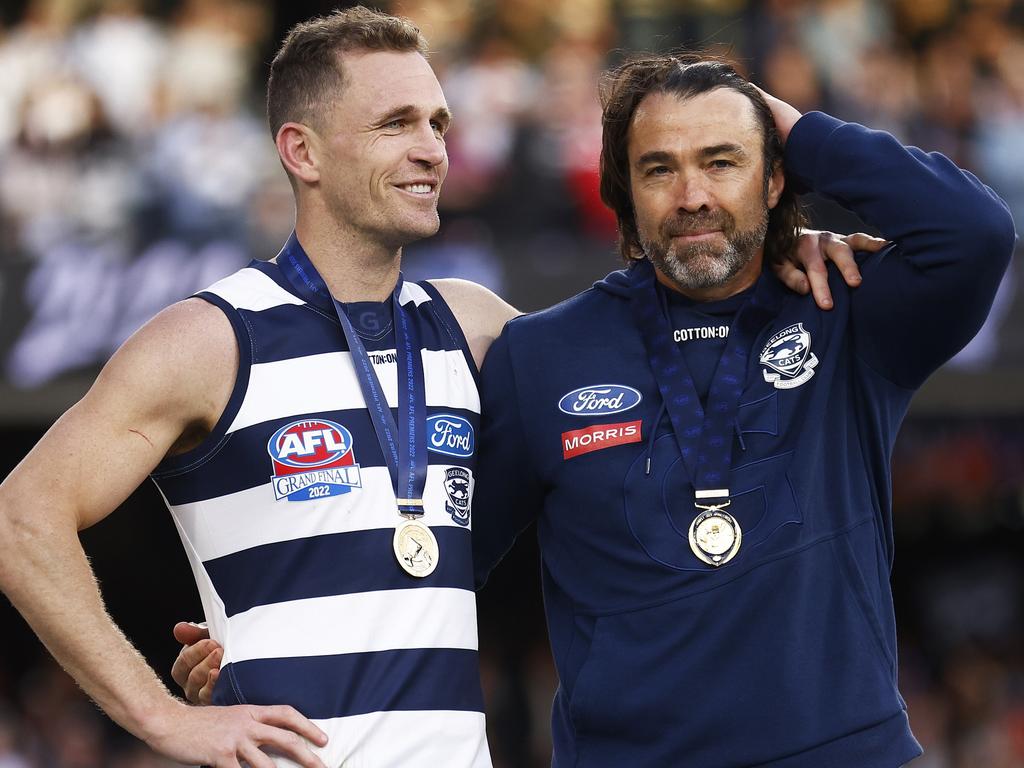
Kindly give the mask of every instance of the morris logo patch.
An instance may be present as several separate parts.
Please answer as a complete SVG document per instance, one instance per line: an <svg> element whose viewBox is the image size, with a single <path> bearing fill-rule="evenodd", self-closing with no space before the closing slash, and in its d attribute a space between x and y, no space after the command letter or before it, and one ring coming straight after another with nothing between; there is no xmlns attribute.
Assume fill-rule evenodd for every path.
<svg viewBox="0 0 1024 768"><path fill-rule="evenodd" d="M797 323L773 335L768 341L760 355L760 363L767 368L763 372L764 380L779 389L789 389L802 385L814 375L814 369L819 362L816 356L810 352L811 337L803 327L802 323Z"/></svg>
<svg viewBox="0 0 1024 768"><path fill-rule="evenodd" d="M461 467L451 467L446 470L444 484L447 500L445 504L446 510L451 516L454 522L462 526L467 526L470 521L470 503L472 496L472 487L473 479L470 471Z"/></svg>
<svg viewBox="0 0 1024 768"><path fill-rule="evenodd" d="M610 447L642 441L642 419L630 422L598 425L561 433L561 437L564 461L580 455Z"/></svg>
<svg viewBox="0 0 1024 768"><path fill-rule="evenodd" d="M273 463L272 480L275 496L279 500L286 498L290 501L308 500L343 494L361 486L359 467L355 462L352 448L353 442L351 434L345 427L332 421L313 419L292 422L282 427L270 438L267 448Z"/></svg>
<svg viewBox="0 0 1024 768"><path fill-rule="evenodd" d="M603 384L584 387L569 392L560 399L558 406L563 413L576 416L597 416L615 414L631 409L641 401L642 395L635 389L624 385L612 384Z"/></svg>

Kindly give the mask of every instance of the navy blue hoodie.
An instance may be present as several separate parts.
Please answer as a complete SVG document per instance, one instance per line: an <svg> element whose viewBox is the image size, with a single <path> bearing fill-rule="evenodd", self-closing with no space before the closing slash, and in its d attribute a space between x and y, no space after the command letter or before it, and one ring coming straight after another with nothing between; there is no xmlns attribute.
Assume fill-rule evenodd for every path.
<svg viewBox="0 0 1024 768"><path fill-rule="evenodd" d="M983 323L1014 246L1014 227L1006 206L990 189L940 155L903 147L889 135L812 112L799 120L786 143L786 179L847 206L894 243L862 261L863 286L851 291L831 269L834 310L821 312L810 298L786 292L769 271L762 274L774 309L750 349L746 380L733 435L730 511L742 527L742 545L734 559L717 569L696 559L686 537L695 513L692 490L629 306L636 269L616 273L565 303L510 322L486 358L482 375L483 419L474 510L474 554L479 585L527 524L537 519L547 625L560 682L553 708L554 766L677 766L689 768L897 768L921 753L897 687L896 633L889 579L893 556L889 454L915 388L973 337ZM669 308L674 331L700 389L705 390L732 317L749 294L701 305L673 296Z"/></svg>

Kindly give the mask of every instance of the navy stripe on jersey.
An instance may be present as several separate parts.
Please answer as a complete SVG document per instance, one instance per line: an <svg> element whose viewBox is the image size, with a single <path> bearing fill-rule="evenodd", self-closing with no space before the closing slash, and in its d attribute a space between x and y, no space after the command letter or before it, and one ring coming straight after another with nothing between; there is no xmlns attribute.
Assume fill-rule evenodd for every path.
<svg viewBox="0 0 1024 768"><path fill-rule="evenodd" d="M255 363L265 363L348 349L338 320L309 304L300 306L283 305L259 311L241 310L252 337L260 340L255 352ZM421 348L427 350L451 350L459 348L449 336L448 332L430 312L422 312L433 302L421 304L420 311L426 321L418 324ZM360 334L367 352L395 349L393 331L375 338L368 338ZM295 327L295 312L305 312L309 317L302 325L302 332L282 333L281 328Z"/></svg>
<svg viewBox="0 0 1024 768"><path fill-rule="evenodd" d="M469 530L454 526L431 528L438 542L440 554L436 570L427 577L419 578L407 575L395 561L392 544L393 528L354 531L265 544L206 561L204 566L229 617L256 606L301 599L384 590L425 587L473 589L472 565L470 559ZM394 523L399 523L398 512L393 511Z"/></svg>
<svg viewBox="0 0 1024 768"><path fill-rule="evenodd" d="M268 483L273 475L273 464L267 449L268 438L281 426L305 418L326 418L341 424L351 432L354 461L362 467L382 467L386 464L369 415L365 408L298 415L250 426L234 431L215 453L204 459L202 473L190 472L190 464L173 464L177 457L162 463L160 472L153 473L170 505L186 504L227 495ZM438 414L452 414L462 417L472 425L475 435L479 434L479 414L465 409L438 406L427 408L428 417ZM428 450L428 464L462 466L473 469L475 457L460 457ZM397 409L392 410L397 420Z"/></svg>
<svg viewBox="0 0 1024 768"><path fill-rule="evenodd" d="M384 711L445 710L484 712L476 651L463 649L411 649L313 657L252 660L224 665L214 691L213 704L288 704L310 718L324 719Z"/></svg>

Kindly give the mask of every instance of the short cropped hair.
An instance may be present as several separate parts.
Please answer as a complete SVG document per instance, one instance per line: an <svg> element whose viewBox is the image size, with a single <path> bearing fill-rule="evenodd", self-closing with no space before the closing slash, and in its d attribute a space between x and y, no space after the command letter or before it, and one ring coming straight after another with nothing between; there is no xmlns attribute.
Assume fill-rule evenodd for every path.
<svg viewBox="0 0 1024 768"><path fill-rule="evenodd" d="M429 48L418 28L406 19L357 6L299 23L291 29L273 59L267 86L267 116L272 135L276 136L282 125L288 122L311 124L315 127L328 112L332 101L338 97L345 83L345 76L340 54L355 50L374 51L419 52L425 56Z"/></svg>
<svg viewBox="0 0 1024 768"><path fill-rule="evenodd" d="M770 108L760 92L725 61L697 54L643 55L629 60L603 76L600 89L603 133L600 163L600 191L602 200L615 214L618 221L620 254L627 263L645 258L638 233L631 191L628 152L628 137L636 107L650 93L673 94L684 100L722 87L734 90L750 99L762 132L765 191L775 167L783 160L783 148ZM765 256L788 254L795 249L800 228L805 222L795 192L787 184L776 206L770 212L765 244Z"/></svg>

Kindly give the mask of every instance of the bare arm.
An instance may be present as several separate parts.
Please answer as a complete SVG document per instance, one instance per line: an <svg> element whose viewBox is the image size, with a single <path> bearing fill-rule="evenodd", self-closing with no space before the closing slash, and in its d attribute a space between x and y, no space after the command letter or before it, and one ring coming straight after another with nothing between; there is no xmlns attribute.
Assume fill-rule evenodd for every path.
<svg viewBox="0 0 1024 768"><path fill-rule="evenodd" d="M448 304L460 325L468 342L478 370L491 344L497 337L507 322L521 313L490 290L476 283L460 279L440 279L431 281Z"/></svg>
<svg viewBox="0 0 1024 768"><path fill-rule="evenodd" d="M0 487L0 586L54 656L115 721L168 757L185 762L236 766L240 758L255 766L273 765L258 749L264 744L285 752L307 767L321 765L293 731L325 741L314 726L289 707L238 707L197 710L172 697L143 659L107 615L97 584L80 544L77 532L110 514L175 445L211 428L227 401L237 367L238 353L229 322L219 310L200 300L189 300L165 310L127 341L107 365L88 394L58 420Z"/></svg>

